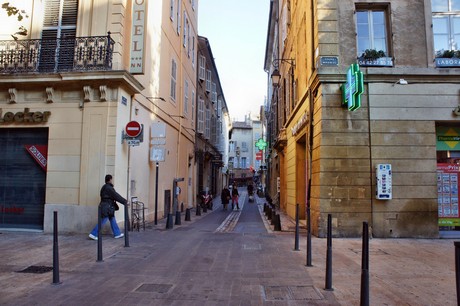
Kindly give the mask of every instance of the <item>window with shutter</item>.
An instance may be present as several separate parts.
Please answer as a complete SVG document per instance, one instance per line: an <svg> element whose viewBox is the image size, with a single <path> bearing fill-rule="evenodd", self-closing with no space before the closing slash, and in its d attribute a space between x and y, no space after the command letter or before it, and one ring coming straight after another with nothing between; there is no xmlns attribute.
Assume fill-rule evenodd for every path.
<svg viewBox="0 0 460 306"><path fill-rule="evenodd" d="M205 122L205 135L204 135L206 139L210 139L211 134L210 136L211 127L210 129L211 123L211 112L209 108L206 108L205 112L206 117Z"/></svg>
<svg viewBox="0 0 460 306"><path fill-rule="evenodd" d="M206 81L206 72L205 68L206 64L206 60L205 56L200 55L199 60L199 79L204 81L205 79Z"/></svg>
<svg viewBox="0 0 460 306"><path fill-rule="evenodd" d="M175 60L173 59L172 58L171 65L171 72L170 91L170 96L175 102L176 96L176 81L177 65Z"/></svg>
<svg viewBox="0 0 460 306"><path fill-rule="evenodd" d="M188 113L188 96L189 88L189 84L187 80L185 80L184 85L184 115L187 115Z"/></svg>
<svg viewBox="0 0 460 306"><path fill-rule="evenodd" d="M212 87L211 86L212 75L211 70L207 69L209 70L206 70L206 90L207 92L211 92Z"/></svg>
<svg viewBox="0 0 460 306"><path fill-rule="evenodd" d="M46 72L72 70L74 59L76 30L78 11L78 0L45 0L43 5L47 8L44 13L43 20L42 41L40 55L39 71Z"/></svg>
<svg viewBox="0 0 460 306"><path fill-rule="evenodd" d="M203 134L204 132L204 100L200 97L199 96L198 104L198 108L197 127L197 132Z"/></svg>

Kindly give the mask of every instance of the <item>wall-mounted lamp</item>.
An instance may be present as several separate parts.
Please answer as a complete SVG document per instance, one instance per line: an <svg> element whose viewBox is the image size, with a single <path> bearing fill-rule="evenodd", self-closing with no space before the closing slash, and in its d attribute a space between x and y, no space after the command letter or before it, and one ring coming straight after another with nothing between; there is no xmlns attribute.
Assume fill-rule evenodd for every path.
<svg viewBox="0 0 460 306"><path fill-rule="evenodd" d="M393 84L393 86L396 84L404 85L408 85L408 82L404 79L400 78L402 79L400 79Z"/></svg>
<svg viewBox="0 0 460 306"><path fill-rule="evenodd" d="M279 70L278 71L279 64L280 62L284 62L287 63L293 67L291 68L295 68L295 59L285 59L281 58L283 59L274 59L272 63L273 67L275 68L272 73L271 76L273 86L276 87L279 85L280 80L281 76Z"/></svg>
<svg viewBox="0 0 460 306"><path fill-rule="evenodd" d="M452 110L453 115L458 116L460 116L460 105L458 106Z"/></svg>

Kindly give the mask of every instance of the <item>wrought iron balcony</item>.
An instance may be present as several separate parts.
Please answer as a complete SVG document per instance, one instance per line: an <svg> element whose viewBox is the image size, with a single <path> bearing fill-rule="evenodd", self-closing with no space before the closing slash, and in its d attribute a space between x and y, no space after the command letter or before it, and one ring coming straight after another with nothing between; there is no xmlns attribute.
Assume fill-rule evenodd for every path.
<svg viewBox="0 0 460 306"><path fill-rule="evenodd" d="M112 69L112 62L114 42L109 33L107 36L78 37L67 39L41 39L0 41L0 74L23 73L50 73L72 71L106 71Z"/></svg>

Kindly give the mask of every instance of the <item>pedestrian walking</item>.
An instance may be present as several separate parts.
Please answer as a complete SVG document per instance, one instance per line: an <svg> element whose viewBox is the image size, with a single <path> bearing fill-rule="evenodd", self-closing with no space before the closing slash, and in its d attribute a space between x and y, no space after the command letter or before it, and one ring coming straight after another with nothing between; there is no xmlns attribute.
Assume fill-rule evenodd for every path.
<svg viewBox="0 0 460 306"><path fill-rule="evenodd" d="M114 238L121 238L125 236L120 230L116 221L115 215L115 211L119 209L119 208L116 202L118 202L124 205L127 205L128 201L115 191L112 181L112 175L108 174L105 177L105 183L102 187L100 193L101 201L99 205L101 206L101 218L102 216L101 226L103 226L109 219ZM98 240L98 224L97 223L89 235L90 238L94 240Z"/></svg>
<svg viewBox="0 0 460 306"><path fill-rule="evenodd" d="M225 185L221 193L221 201L223 205L223 210L227 210L227 207L229 203L231 195L229 190Z"/></svg>
<svg viewBox="0 0 460 306"><path fill-rule="evenodd" d="M238 190L236 185L234 185L232 189L232 211L234 208L234 204L236 203L237 210L239 210L239 205L238 201L239 195Z"/></svg>

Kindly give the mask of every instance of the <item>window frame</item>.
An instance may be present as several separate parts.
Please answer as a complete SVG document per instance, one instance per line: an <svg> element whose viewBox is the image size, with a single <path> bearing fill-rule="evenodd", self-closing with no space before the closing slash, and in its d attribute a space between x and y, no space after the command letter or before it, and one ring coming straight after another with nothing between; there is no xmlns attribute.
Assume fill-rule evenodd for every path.
<svg viewBox="0 0 460 306"><path fill-rule="evenodd" d="M390 3L356 3L355 18L356 40L356 55L361 66L374 66L393 67L393 45L391 39L392 35L391 18L391 7ZM379 51L375 47L375 42L376 38L374 36L376 32L372 22L374 16L370 13L383 12L384 30L384 42L386 50L381 50L385 52L385 56L374 59L368 59L363 56L365 50L368 49ZM358 22L358 13L365 11L368 13L367 22L369 37L369 44L368 48L360 48L360 40Z"/></svg>
<svg viewBox="0 0 460 306"><path fill-rule="evenodd" d="M177 81L177 63L175 59L173 57L171 60L171 71L170 90L170 96L173 101L176 101L176 97Z"/></svg>

